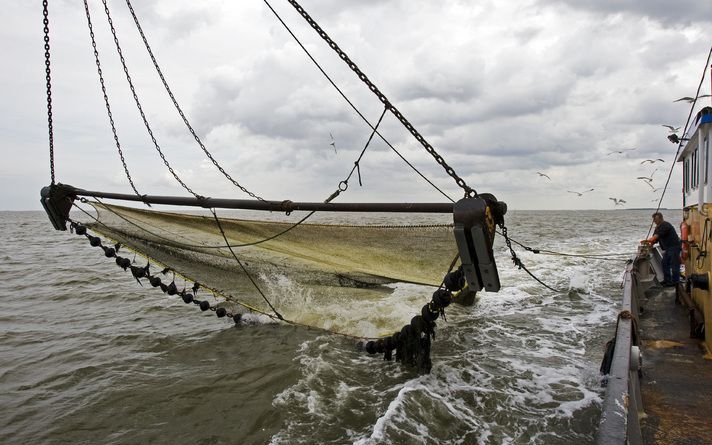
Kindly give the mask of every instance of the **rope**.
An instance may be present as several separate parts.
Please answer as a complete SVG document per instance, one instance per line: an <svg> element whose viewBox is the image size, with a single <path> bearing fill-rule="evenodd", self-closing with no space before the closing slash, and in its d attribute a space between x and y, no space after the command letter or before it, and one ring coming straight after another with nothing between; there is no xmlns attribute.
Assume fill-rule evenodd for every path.
<svg viewBox="0 0 712 445"><path fill-rule="evenodd" d="M279 319L282 320L284 319L282 315L278 312L267 298L260 288L258 284L256 283L243 264L238 258L230 246L226 236L215 210L211 208L210 210L215 220L216 224L222 235L231 254L245 274L268 305Z"/></svg>
<svg viewBox="0 0 712 445"><path fill-rule="evenodd" d="M381 123L387 111L385 107L368 139L365 145L354 164L354 166L348 175L346 179L341 182L348 188L348 182L355 170L359 169L359 185L362 185L361 181L360 170L359 164L373 137ZM345 190L340 191L346 191Z"/></svg>
<svg viewBox="0 0 712 445"><path fill-rule="evenodd" d="M282 19L278 13L274 9L267 0L264 0L265 3L284 27L319 70L348 104L369 127L380 137L382 141L414 171L440 193L453 203L455 201L431 181L406 159L381 133L377 131L377 127L370 123L370 122L348 98L325 71Z"/></svg>
<svg viewBox="0 0 712 445"><path fill-rule="evenodd" d="M684 135L687 133L691 118L703 83L707 72L707 68L710 63L710 60L712 56L712 46L710 48L697 89L694 100L691 105L686 122L684 127L683 136L679 141L675 155L671 163L667 179L656 208L655 213L659 212L661 205L663 199L671 178L675 163L682 147ZM651 221L651 223L647 233L646 238L650 237L654 222Z"/></svg>
<svg viewBox="0 0 712 445"><path fill-rule="evenodd" d="M526 250L536 254L549 255L553 256L576 257L599 260L624 261L628 258L616 258L613 256L631 256L627 253L613 253L591 254L579 254L565 253L542 249L536 249L525 245L511 238L508 238L513 242ZM502 233L498 231L497 233Z"/></svg>

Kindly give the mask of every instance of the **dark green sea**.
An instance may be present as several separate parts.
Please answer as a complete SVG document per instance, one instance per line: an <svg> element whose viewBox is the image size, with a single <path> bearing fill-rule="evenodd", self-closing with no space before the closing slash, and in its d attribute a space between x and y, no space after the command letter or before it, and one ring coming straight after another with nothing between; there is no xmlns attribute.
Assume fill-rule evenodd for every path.
<svg viewBox="0 0 712 445"><path fill-rule="evenodd" d="M598 371L605 341L611 337L619 304L624 261L534 254L514 245L527 267L544 282L566 292L551 292L514 266L500 236L494 245L503 289L498 293L482 293L473 307L450 306L445 321L439 320L432 351L433 371L422 376L396 363L358 351L350 340L288 325L251 323L239 326L139 284L75 234L54 231L43 212L0 212L0 444L471 444L593 444L603 394ZM534 248L577 254L632 254L649 227L651 210L617 211L510 211L506 218L511 237Z"/></svg>

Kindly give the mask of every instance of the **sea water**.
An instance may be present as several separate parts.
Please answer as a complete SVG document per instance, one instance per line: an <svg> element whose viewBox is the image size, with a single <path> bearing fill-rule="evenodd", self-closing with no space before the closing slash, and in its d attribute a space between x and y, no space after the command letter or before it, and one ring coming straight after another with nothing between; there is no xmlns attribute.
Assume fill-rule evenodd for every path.
<svg viewBox="0 0 712 445"><path fill-rule="evenodd" d="M506 218L511 238L533 248L578 255L609 254L603 259L536 254L514 244L515 251L532 273L557 291L548 290L515 266L499 234L494 248L503 289L496 293L481 292L474 307L449 306L446 320L439 319L432 347L433 370L427 376L356 349L352 340L292 326L266 322L258 318L239 326L139 284L80 237L54 230L43 212L0 212L0 421L0 444L316 444L593 444L603 396L599 368L605 342L612 336L622 292L621 281L626 259L649 230L652 211L614 210L608 211L510 211ZM377 308L363 307L364 320ZM418 313L421 306L402 309ZM673 212L666 219L675 221L678 212Z"/></svg>

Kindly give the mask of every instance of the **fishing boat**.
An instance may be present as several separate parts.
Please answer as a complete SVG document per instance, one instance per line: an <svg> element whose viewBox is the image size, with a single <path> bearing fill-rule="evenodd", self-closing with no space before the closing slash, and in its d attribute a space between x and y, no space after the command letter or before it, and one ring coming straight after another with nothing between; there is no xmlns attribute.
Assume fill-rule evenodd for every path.
<svg viewBox="0 0 712 445"><path fill-rule="evenodd" d="M368 355L398 361L423 373L430 372L430 350L436 328L450 304L472 305L479 291L498 292L500 283L492 245L498 232L509 248L516 267L527 270L514 252L505 223L507 205L491 194L477 192L467 184L404 115L297 2L288 1L379 101L383 111L379 120L364 119L363 149L341 181L323 193L323 201L305 202L292 195L269 201L233 178L205 146L180 107L132 8L131 14L149 56L181 119L211 164L248 199L210 197L173 169L169 154L155 139L126 65L123 65L137 107L153 145L170 175L186 192L182 197L147 194L133 182L120 145L92 31L92 18L85 2L86 13L107 114L127 180L134 193L90 189L59 182L55 173L52 119L50 40L47 25L45 30L50 156L50 182L39 194L53 228L62 231L70 230L94 248L97 255L105 258L108 273L122 273L128 282L154 289L157 296L184 302L186 313L212 313L217 322L241 325L266 322L283 323L353 339ZM679 155L685 169L685 224L688 244L687 279L677 290L678 306L670 291L655 286L661 280L660 252L643 245L625 273L623 307L610 345L606 396L598 443L644 443L645 437L675 430L661 415L670 406L660 404L656 413L650 376L651 357L669 352L692 351L690 361L704 356L696 348L702 334L709 348L709 335L704 330L704 320L709 318L709 264L706 260L710 190L701 190L707 182L709 115L703 112L679 141L685 148ZM357 181L361 183L362 158L373 138L382 140L400 157L380 125L385 114L394 116L462 191L463 198L446 196L443 202L341 202ZM672 305L696 338L667 337L647 343L655 331L646 325L655 316L669 315L667 306L656 312L656 303ZM684 388L704 394L705 386L686 382L661 385L674 390ZM698 425L679 434L694 438L711 437ZM433 216L430 222L416 225L407 221L412 213ZM392 311L393 305L406 305L411 314L405 319ZM122 64L123 57L107 6L105 10ZM371 223L354 222L354 215L381 215ZM263 216L252 220L234 212L261 212ZM45 1L45 26L50 18ZM304 290L290 294L288 288Z"/></svg>
<svg viewBox="0 0 712 445"><path fill-rule="evenodd" d="M709 176L710 164L709 140L712 135L712 107L705 106L693 115L700 91L698 86L683 135L672 134L667 138L677 145L676 160L683 170L682 196L683 210L681 215L668 214L668 218L680 218L679 230L681 241L682 280L673 288L660 287L664 280L661 249L642 242L635 257L628 262L623 281L623 298L616 324L615 334L608 345L601 369L605 376L606 391L601 420L596 439L598 444L712 444L712 428L707 417L712 404L712 332L704 327L712 321L712 291L709 284L712 277L712 262L708 257L708 244L712 234L712 181ZM708 55L702 80L710 62Z"/></svg>

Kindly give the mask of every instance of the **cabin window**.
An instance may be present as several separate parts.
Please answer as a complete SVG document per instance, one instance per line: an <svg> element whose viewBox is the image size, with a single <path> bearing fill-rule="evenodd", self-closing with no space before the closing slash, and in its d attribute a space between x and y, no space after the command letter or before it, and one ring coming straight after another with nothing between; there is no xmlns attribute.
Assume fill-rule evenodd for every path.
<svg viewBox="0 0 712 445"><path fill-rule="evenodd" d="M689 192L690 188L689 167L689 159L687 156L683 161L683 186L685 193Z"/></svg>
<svg viewBox="0 0 712 445"><path fill-rule="evenodd" d="M704 142L705 150L705 154L704 158L705 160L704 173L704 184L708 184L708 169L710 161L709 160L709 139L705 138Z"/></svg>
<svg viewBox="0 0 712 445"><path fill-rule="evenodd" d="M698 151L699 150L695 149L692 155L691 170L691 188L696 189L698 185Z"/></svg>

